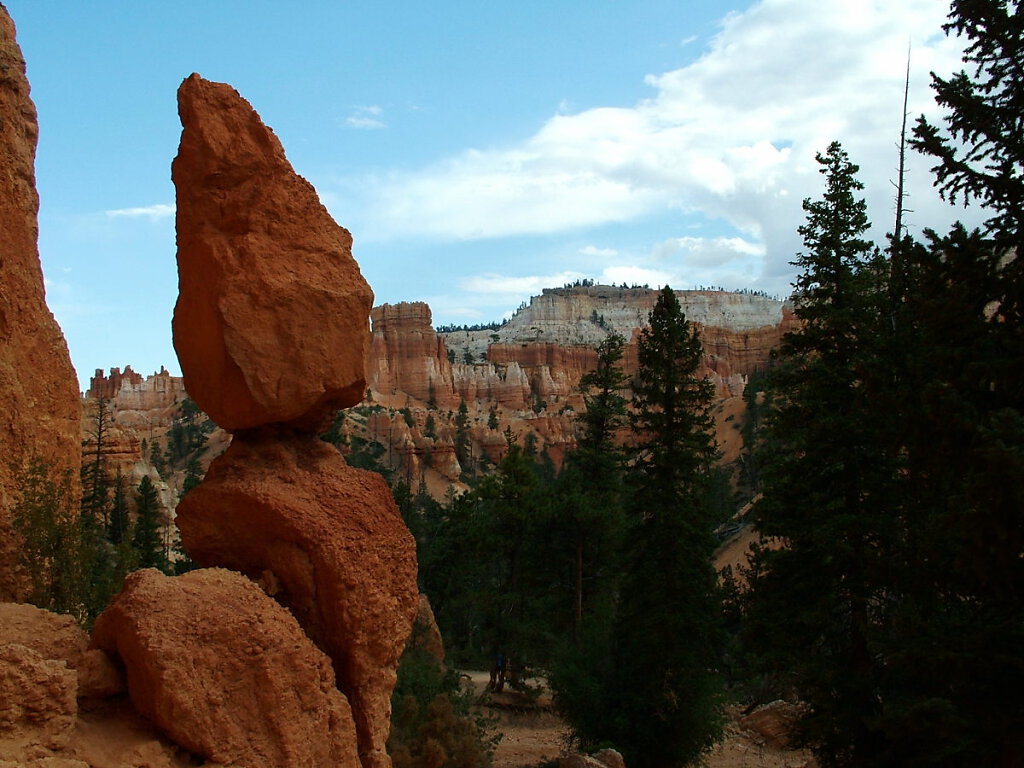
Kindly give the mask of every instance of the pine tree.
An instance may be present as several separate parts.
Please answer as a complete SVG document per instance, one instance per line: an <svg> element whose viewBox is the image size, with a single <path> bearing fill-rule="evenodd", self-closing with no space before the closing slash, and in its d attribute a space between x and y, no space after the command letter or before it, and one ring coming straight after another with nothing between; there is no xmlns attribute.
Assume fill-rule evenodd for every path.
<svg viewBox="0 0 1024 768"><path fill-rule="evenodd" d="M794 285L795 312L803 324L786 336L770 380L778 407L768 416L761 475L763 498L753 509L757 530L783 546L759 550L754 561L748 610L748 637L765 670L784 670L800 697L811 706L800 730L824 765L875 765L886 745L879 725L883 703L879 694L881 673L873 648L884 624L878 608L893 589L890 566L900 527L891 502L896 468L877 394L883 387L873 382L888 326L881 307L888 298L885 263L863 234L869 226L856 167L836 142L818 159L826 184L822 200L803 202L808 221L800 229L806 249L794 263L802 269Z"/></svg>
<svg viewBox="0 0 1024 768"><path fill-rule="evenodd" d="M597 366L581 378L580 386L585 395L586 411L578 418L583 430L575 449L567 458L567 475L578 474L580 486L572 519L575 528L574 565L574 623L577 635L582 629L586 564L603 562L613 570L612 553L618 550L617 540L622 528L621 497L624 454L616 444L617 431L626 425L626 399L622 394L628 383L621 366L625 343L621 335L612 332L597 347ZM594 584L594 592L604 591Z"/></svg>
<svg viewBox="0 0 1024 768"><path fill-rule="evenodd" d="M201 483L205 475L198 457L198 455L192 455L186 466L186 472L182 486L182 495L186 494L193 488Z"/></svg>
<svg viewBox="0 0 1024 768"><path fill-rule="evenodd" d="M623 508L624 454L616 442L618 430L626 425L626 400L622 393L629 383L621 368L625 340L621 335L611 334L598 345L597 367L583 376L580 385L587 409L578 418L581 429L575 450L568 454L557 484L558 526L551 531L551 538L560 537L565 543L561 560L569 560L572 567L564 569L571 577L572 634L557 655L548 679L560 710L572 728L577 741L586 751L596 747L604 736L603 727L604 713L598 692L609 668L615 603L619 591L626 520Z"/></svg>
<svg viewBox="0 0 1024 768"><path fill-rule="evenodd" d="M12 506L13 527L21 540L17 552L17 564L29 578L31 589L26 601L36 606L61 613L73 614L81 620L84 616L83 577L80 560L81 541L68 477L54 477L51 466L36 459L16 476L17 495Z"/></svg>
<svg viewBox="0 0 1024 768"><path fill-rule="evenodd" d="M119 468L113 485L113 495L111 504L110 521L107 534L109 541L116 546L126 539L130 523L126 490L126 480Z"/></svg>
<svg viewBox="0 0 1024 768"><path fill-rule="evenodd" d="M160 513L156 488L148 476L143 476L136 493L136 518L133 537L133 546L137 553L139 568L153 567L168 572L169 568L160 532Z"/></svg>
<svg viewBox="0 0 1024 768"><path fill-rule="evenodd" d="M455 446L456 456L461 466L465 468L471 468L471 446L469 432L469 426L470 422L469 418L467 405L464 399L461 399L455 421L456 426L455 441Z"/></svg>
<svg viewBox="0 0 1024 768"><path fill-rule="evenodd" d="M914 147L938 160L935 182L946 199L979 204L990 214L982 231L969 232L958 224L943 238L931 232L929 245L914 250L910 276L913 290L905 306L912 363L912 391L904 403L907 414L905 516L914 523L907 541L907 561L915 563L914 600L907 600L900 627L904 663L892 673L923 704L902 714L921 744L928 733L941 735L928 746L949 764L1006 764L1024 751L1024 709L1019 695L1024 679L1024 518L1024 389L1024 128L1024 8L1006 0L954 0L946 30L968 38L965 61L972 71L956 73L948 80L932 75L937 101L947 109L944 131L920 118L915 129Z"/></svg>
<svg viewBox="0 0 1024 768"><path fill-rule="evenodd" d="M104 453L111 425L111 417L108 401L101 397L96 400L91 426L88 433L91 444L88 461L83 462L81 473L83 494L81 507L82 514L89 517L102 527L109 523L110 479Z"/></svg>
<svg viewBox="0 0 1024 768"><path fill-rule="evenodd" d="M713 521L706 505L708 479L715 452L709 409L713 391L709 381L696 376L703 352L697 331L686 319L672 289L664 287L638 342L639 369L634 384L634 429L638 443L629 505L638 522L632 536L614 636L612 684L603 691L608 708L607 737L623 752L628 765L640 767L689 764L697 759L722 736L721 683L716 672L722 643L720 597L712 557L716 544Z"/></svg>
<svg viewBox="0 0 1024 768"><path fill-rule="evenodd" d="M992 214L985 226L985 233L991 236L999 250L1017 249L1018 254L1024 253L1024 98L1024 11L1016 0L952 0L949 21L944 27L946 32L966 37L969 42L964 59L974 70L973 74L961 71L947 80L932 74L937 103L946 109L945 123L948 135L922 117L917 121L911 146L939 161L932 169L941 193L948 201L977 202ZM1018 278L1022 268L1018 266L1013 272ZM1019 308L1019 293L1015 302Z"/></svg>

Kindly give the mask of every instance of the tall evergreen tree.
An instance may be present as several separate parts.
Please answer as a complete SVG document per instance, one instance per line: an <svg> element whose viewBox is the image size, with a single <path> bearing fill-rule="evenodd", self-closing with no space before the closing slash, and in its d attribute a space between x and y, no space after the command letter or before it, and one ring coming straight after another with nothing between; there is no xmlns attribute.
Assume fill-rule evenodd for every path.
<svg viewBox="0 0 1024 768"><path fill-rule="evenodd" d="M915 394L904 403L908 415L905 515L914 521L907 559L915 563L916 599L902 613L906 653L917 662L900 667L900 681L928 703L906 717L921 732L938 733L949 764L994 764L1024 753L1024 710L1019 693L1024 684L1024 505L1024 288L1024 16L1020 3L1004 0L954 0L946 30L968 39L965 62L972 71L956 73L948 80L932 75L938 102L947 108L945 131L921 118L915 129L914 147L938 160L935 182L946 199L980 204L990 216L981 231L970 232L958 225L944 238L931 233L929 245L915 249L911 277L914 289L905 306L911 348L925 351L912 357Z"/></svg>
<svg viewBox="0 0 1024 768"><path fill-rule="evenodd" d="M113 485L113 495L111 505L110 520L107 536L112 544L119 545L127 536L130 522L128 508L128 502L126 490L127 481L119 469L115 477Z"/></svg>
<svg viewBox="0 0 1024 768"><path fill-rule="evenodd" d="M133 538L133 546L137 553L139 567L145 568L152 567L167 572L169 568L160 532L160 513L156 488L148 476L143 476L136 493L136 519Z"/></svg>
<svg viewBox="0 0 1024 768"><path fill-rule="evenodd" d="M471 452L471 445L469 431L470 422L467 405L464 399L461 399L455 421L456 429L455 437L454 441L455 445L456 456L464 471L472 469Z"/></svg>
<svg viewBox="0 0 1024 768"><path fill-rule="evenodd" d="M616 598L619 591L626 518L623 508L624 453L617 444L617 432L627 424L626 399L621 392L628 387L628 379L621 367L625 341L621 335L612 333L597 346L597 367L583 376L580 383L587 409L577 418L581 428L575 450L568 454L556 485L557 524L550 533L564 542L561 561L569 560L572 567L563 569L571 577L572 635L564 641L548 675L558 707L572 728L576 739L584 749L594 749L603 737L604 712L599 691L611 663L610 656Z"/></svg>
<svg viewBox="0 0 1024 768"><path fill-rule="evenodd" d="M596 565L602 562L606 571L618 571L615 555L619 548L619 535L622 530L622 487L624 454L616 443L617 432L626 424L626 398L621 394L629 382L621 367L625 341L622 335L612 332L597 347L597 366L581 378L580 387L586 393L584 397L586 409L579 419L583 429L576 448L567 458L567 480L577 477L580 483L571 515L574 532L574 624L577 638L581 632L584 613L584 583L587 578L587 564ZM607 578L591 579L591 587L597 602L607 602L615 587L615 579L607 572Z"/></svg>
<svg viewBox="0 0 1024 768"><path fill-rule="evenodd" d="M720 622L721 608L716 574L711 560L716 544L713 519L706 506L709 472L715 453L709 408L713 392L710 382L697 376L702 350L698 332L686 319L672 289L664 287L638 342L639 369L634 384L634 428L639 443L629 506L639 523L633 532L614 636L612 684L602 692L608 706L607 737L622 750L628 764L640 768L694 763L722 735L721 682L715 671L722 642Z"/></svg>
<svg viewBox="0 0 1024 768"><path fill-rule="evenodd" d="M932 74L937 103L946 109L946 133L922 117L917 121L911 146L939 161L933 168L940 191L948 201L977 202L991 214L984 229L999 250L1017 249L1018 255L1024 251L1024 105L1024 10L1016 0L952 0L946 32L966 37L968 44L963 61L974 69L972 74L962 70L948 79ZM1017 283L1024 269L1018 257L1016 267L1010 269ZM1018 310L1021 295L1013 297Z"/></svg>
<svg viewBox="0 0 1024 768"><path fill-rule="evenodd" d="M106 458L104 452L108 439L111 422L111 417L108 400L101 397L96 400L91 424L88 433L90 444L88 461L83 462L81 473L83 493L81 507L82 514L92 519L100 528L109 524L110 480Z"/></svg>
<svg viewBox="0 0 1024 768"><path fill-rule="evenodd" d="M855 166L837 142L817 158L826 182L822 200L803 202L808 221L800 229L806 249L794 263L802 269L794 285L795 312L802 322L798 330L787 334L770 378L778 406L768 418L761 476L763 498L752 510L759 532L784 546L759 550L752 571L748 637L766 670L785 669L801 698L811 706L802 724L802 736L815 746L823 765L873 765L882 741L875 727L881 708L873 649L877 607L885 600L888 545L898 533L887 509L894 468L885 450L867 376L877 365L884 266L878 253L862 236L869 226Z"/></svg>

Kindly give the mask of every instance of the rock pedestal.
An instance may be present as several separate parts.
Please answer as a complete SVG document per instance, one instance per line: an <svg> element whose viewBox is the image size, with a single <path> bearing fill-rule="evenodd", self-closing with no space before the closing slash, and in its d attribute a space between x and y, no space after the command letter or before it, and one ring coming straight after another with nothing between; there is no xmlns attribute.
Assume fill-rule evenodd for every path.
<svg viewBox="0 0 1024 768"><path fill-rule="evenodd" d="M390 694L395 682L395 672L417 605L415 558L410 554L410 537L386 485L378 474L348 467L336 449L311 435L235 437L227 452L213 462L204 481L179 503L177 520L186 550L200 565L218 565L238 571L257 581L296 616L308 634L333 660L339 686L351 702L363 753L374 757L369 764L380 765L387 760L382 751L390 724Z"/></svg>

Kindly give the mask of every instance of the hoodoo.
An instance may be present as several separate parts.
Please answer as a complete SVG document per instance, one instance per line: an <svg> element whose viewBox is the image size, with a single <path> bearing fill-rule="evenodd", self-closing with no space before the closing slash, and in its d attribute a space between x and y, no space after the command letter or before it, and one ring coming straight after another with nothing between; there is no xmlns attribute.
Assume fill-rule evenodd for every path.
<svg viewBox="0 0 1024 768"><path fill-rule="evenodd" d="M234 434L228 451L213 462L205 480L180 501L178 522L186 552L202 566L220 566L245 573L289 609L312 640L332 659L338 686L350 704L363 768L387 768L390 764L385 749L396 669L417 609L415 545L383 480L376 474L348 467L336 449L319 441L318 431L337 409L358 404L364 391L372 294L351 254L351 235L331 219L312 187L292 170L276 137L235 89L191 75L177 93L183 133L172 171L177 197L179 296L174 319L174 340L190 396L220 425Z"/></svg>

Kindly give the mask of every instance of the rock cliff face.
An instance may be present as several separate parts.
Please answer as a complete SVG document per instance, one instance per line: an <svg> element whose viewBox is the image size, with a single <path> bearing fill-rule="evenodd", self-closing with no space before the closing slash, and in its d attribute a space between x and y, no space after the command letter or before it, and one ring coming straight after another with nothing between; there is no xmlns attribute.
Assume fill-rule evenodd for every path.
<svg viewBox="0 0 1024 768"><path fill-rule="evenodd" d="M260 580L267 592L291 610L308 636L331 658L339 687L350 707L362 768L390 768L384 746L390 726L390 699L399 657L410 633L417 604L415 545L383 480L376 474L348 467L337 450L319 440L317 434L337 409L354 405L363 397L372 295L351 255L351 237L329 217L311 186L291 169L276 138L246 101L229 86L190 76L177 93L184 132L172 172L177 194L177 230L180 292L174 319L174 338L189 393L204 411L234 435L229 449L212 463L205 480L178 504L178 522L186 552L201 565L226 567ZM336 765L317 757L282 765ZM195 600L216 600L199 592Z"/></svg>
<svg viewBox="0 0 1024 768"><path fill-rule="evenodd" d="M110 369L109 377L99 368L90 380L90 386L86 393L86 399L107 399L114 421L118 424L130 427L147 428L158 426L170 426L171 415L175 406L187 396L183 378L172 376L165 368L147 377L137 374L129 365L122 371L116 367Z"/></svg>
<svg viewBox="0 0 1024 768"><path fill-rule="evenodd" d="M34 163L38 132L34 105L30 98L24 60L15 39L15 27L5 9L0 5L0 260L0 400L4 402L5 416L0 425L0 531L0 600L18 599L26 586L13 567L15 542L10 527L17 473L27 462L38 459L50 464L55 474L68 471L76 488L78 473L79 395L74 371L62 333L46 305L43 278L37 248L38 195L35 188Z"/></svg>
<svg viewBox="0 0 1024 768"><path fill-rule="evenodd" d="M497 330L434 332L429 306L420 302L381 306L374 309L368 373L369 395L361 409L383 406L386 410L353 416L348 427L355 437L386 447L388 464L413 488L424 479L436 497L482 460L498 462L507 448L506 430L510 428L517 441L532 440L558 463L575 442L574 415L585 407L578 385L583 375L596 365L596 345L613 329L628 339L622 366L630 376L637 370L636 341L657 299L657 290L590 285L546 290ZM711 379L722 403L719 441L730 455L736 453L735 419L749 375L766 367L771 353L795 321L786 303L754 294L683 290L677 294L688 318L697 324L706 350L700 373ZM463 401L467 408L468 448L461 457L455 454L456 412ZM402 409L406 418L396 417L394 410Z"/></svg>
<svg viewBox="0 0 1024 768"><path fill-rule="evenodd" d="M452 366L448 359L444 342L432 326L430 307L424 302L408 302L395 305L386 304L373 308L370 316L372 332L367 369L369 385L378 392L403 392L418 400L450 403L454 395Z"/></svg>

